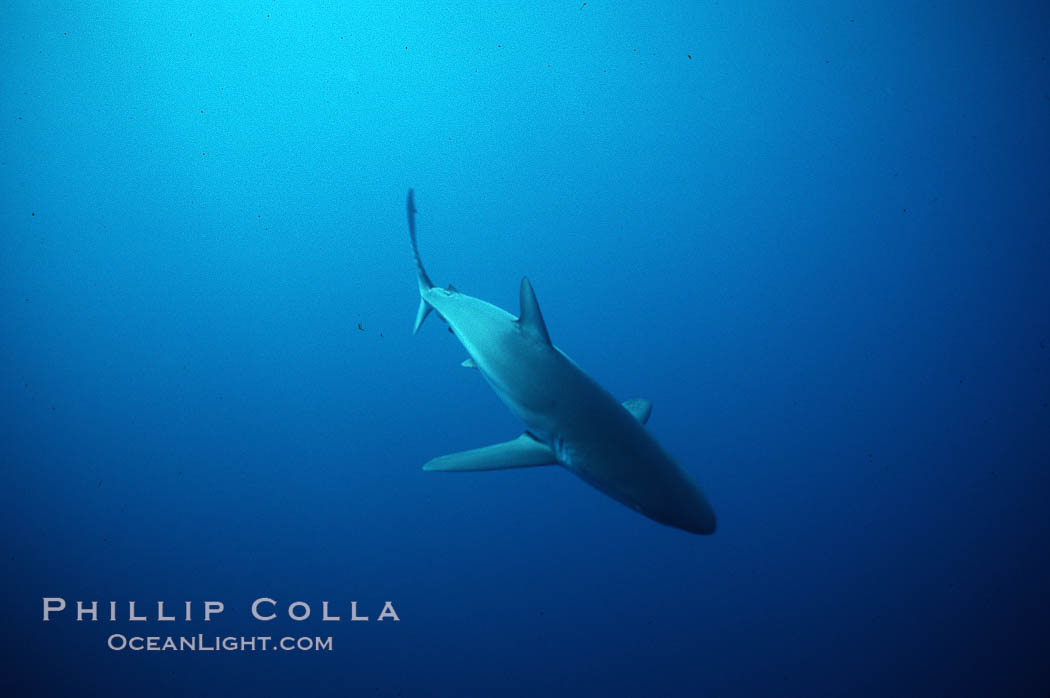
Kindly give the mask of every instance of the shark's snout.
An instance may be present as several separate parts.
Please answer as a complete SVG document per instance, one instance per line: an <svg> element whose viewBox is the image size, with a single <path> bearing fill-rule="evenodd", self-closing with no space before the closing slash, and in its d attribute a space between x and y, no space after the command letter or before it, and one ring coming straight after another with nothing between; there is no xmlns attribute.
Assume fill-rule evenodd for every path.
<svg viewBox="0 0 1050 698"><path fill-rule="evenodd" d="M646 503L619 497L614 493L608 493L650 519L667 526L695 534L710 535L716 531L717 523L715 513L703 493L690 485L678 490L675 497L669 499L665 497L655 498Z"/></svg>
<svg viewBox="0 0 1050 698"><path fill-rule="evenodd" d="M707 535L713 534L716 530L717 524L715 513L706 500L702 499L698 504L676 519L672 525L692 533Z"/></svg>
<svg viewBox="0 0 1050 698"><path fill-rule="evenodd" d="M717 522L715 513L702 491L691 482L678 484L676 495L670 501L664 500L661 505L651 510L641 507L637 507L641 513L663 524L695 534L710 535L716 531Z"/></svg>

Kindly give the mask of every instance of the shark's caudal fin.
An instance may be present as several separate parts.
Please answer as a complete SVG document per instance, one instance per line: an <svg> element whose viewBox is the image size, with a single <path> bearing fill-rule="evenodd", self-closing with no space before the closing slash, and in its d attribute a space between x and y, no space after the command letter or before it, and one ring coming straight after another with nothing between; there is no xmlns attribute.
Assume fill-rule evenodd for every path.
<svg viewBox="0 0 1050 698"><path fill-rule="evenodd" d="M416 334L426 318L432 310L432 307L425 300L421 298L413 328L413 334Z"/></svg>
<svg viewBox="0 0 1050 698"><path fill-rule="evenodd" d="M413 190L409 189L407 197L407 214L410 237L413 253L417 268L417 277L421 298L412 334L416 334L432 308L422 296L425 291L431 289L433 285L426 272L419 255L415 227L415 216L416 210L414 203Z"/></svg>

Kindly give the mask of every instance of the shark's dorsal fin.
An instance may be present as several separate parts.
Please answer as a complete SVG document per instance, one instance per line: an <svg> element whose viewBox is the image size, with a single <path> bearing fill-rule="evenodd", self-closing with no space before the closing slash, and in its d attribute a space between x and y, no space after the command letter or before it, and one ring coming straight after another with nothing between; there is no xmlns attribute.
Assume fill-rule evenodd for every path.
<svg viewBox="0 0 1050 698"><path fill-rule="evenodd" d="M624 408L629 412L642 424L646 424L651 413L652 407L651 401L643 398L633 398L622 403Z"/></svg>
<svg viewBox="0 0 1050 698"><path fill-rule="evenodd" d="M465 472L542 466L556 464L556 456L549 447L525 433L511 441L435 458L424 465L423 469L428 471Z"/></svg>
<svg viewBox="0 0 1050 698"><path fill-rule="evenodd" d="M545 343L551 343L534 291L526 276L522 278L520 289L520 311L518 322L521 327L533 333Z"/></svg>

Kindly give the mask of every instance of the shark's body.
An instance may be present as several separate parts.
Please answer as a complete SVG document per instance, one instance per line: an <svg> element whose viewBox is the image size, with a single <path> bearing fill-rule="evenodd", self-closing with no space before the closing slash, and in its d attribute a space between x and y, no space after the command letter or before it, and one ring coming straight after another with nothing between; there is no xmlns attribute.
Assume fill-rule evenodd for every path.
<svg viewBox="0 0 1050 698"><path fill-rule="evenodd" d="M632 400L622 405L551 343L531 284L523 277L520 290L520 314L518 318L491 304L454 290L434 287L421 262L416 241L413 196L410 189L406 206L421 299L414 332L418 329L431 310L437 310L471 357L462 363L478 370L504 403L526 424L527 431L512 441L434 459L423 466L426 471L473 471L560 464L603 493L656 521L694 533L709 534L716 530L715 515L701 490L643 427L652 408L647 400Z"/></svg>

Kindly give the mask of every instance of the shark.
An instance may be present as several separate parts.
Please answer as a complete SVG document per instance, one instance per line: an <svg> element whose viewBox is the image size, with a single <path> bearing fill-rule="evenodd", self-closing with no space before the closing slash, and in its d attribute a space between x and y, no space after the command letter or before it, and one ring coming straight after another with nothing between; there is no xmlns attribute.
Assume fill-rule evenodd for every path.
<svg viewBox="0 0 1050 698"><path fill-rule="evenodd" d="M653 407L649 400L638 398L621 403L587 374L571 358L552 343L535 292L527 277L521 279L518 317L492 304L458 291L453 285L443 288L433 285L421 261L417 240L413 189L407 193L407 218L420 298L413 334L417 333L430 312L436 312L460 342L469 356L461 365L478 371L500 399L527 428L513 440L434 458L422 466L425 471L466 472L560 465L596 489L658 523L696 534L713 534L716 529L716 516L703 491L645 428Z"/></svg>

